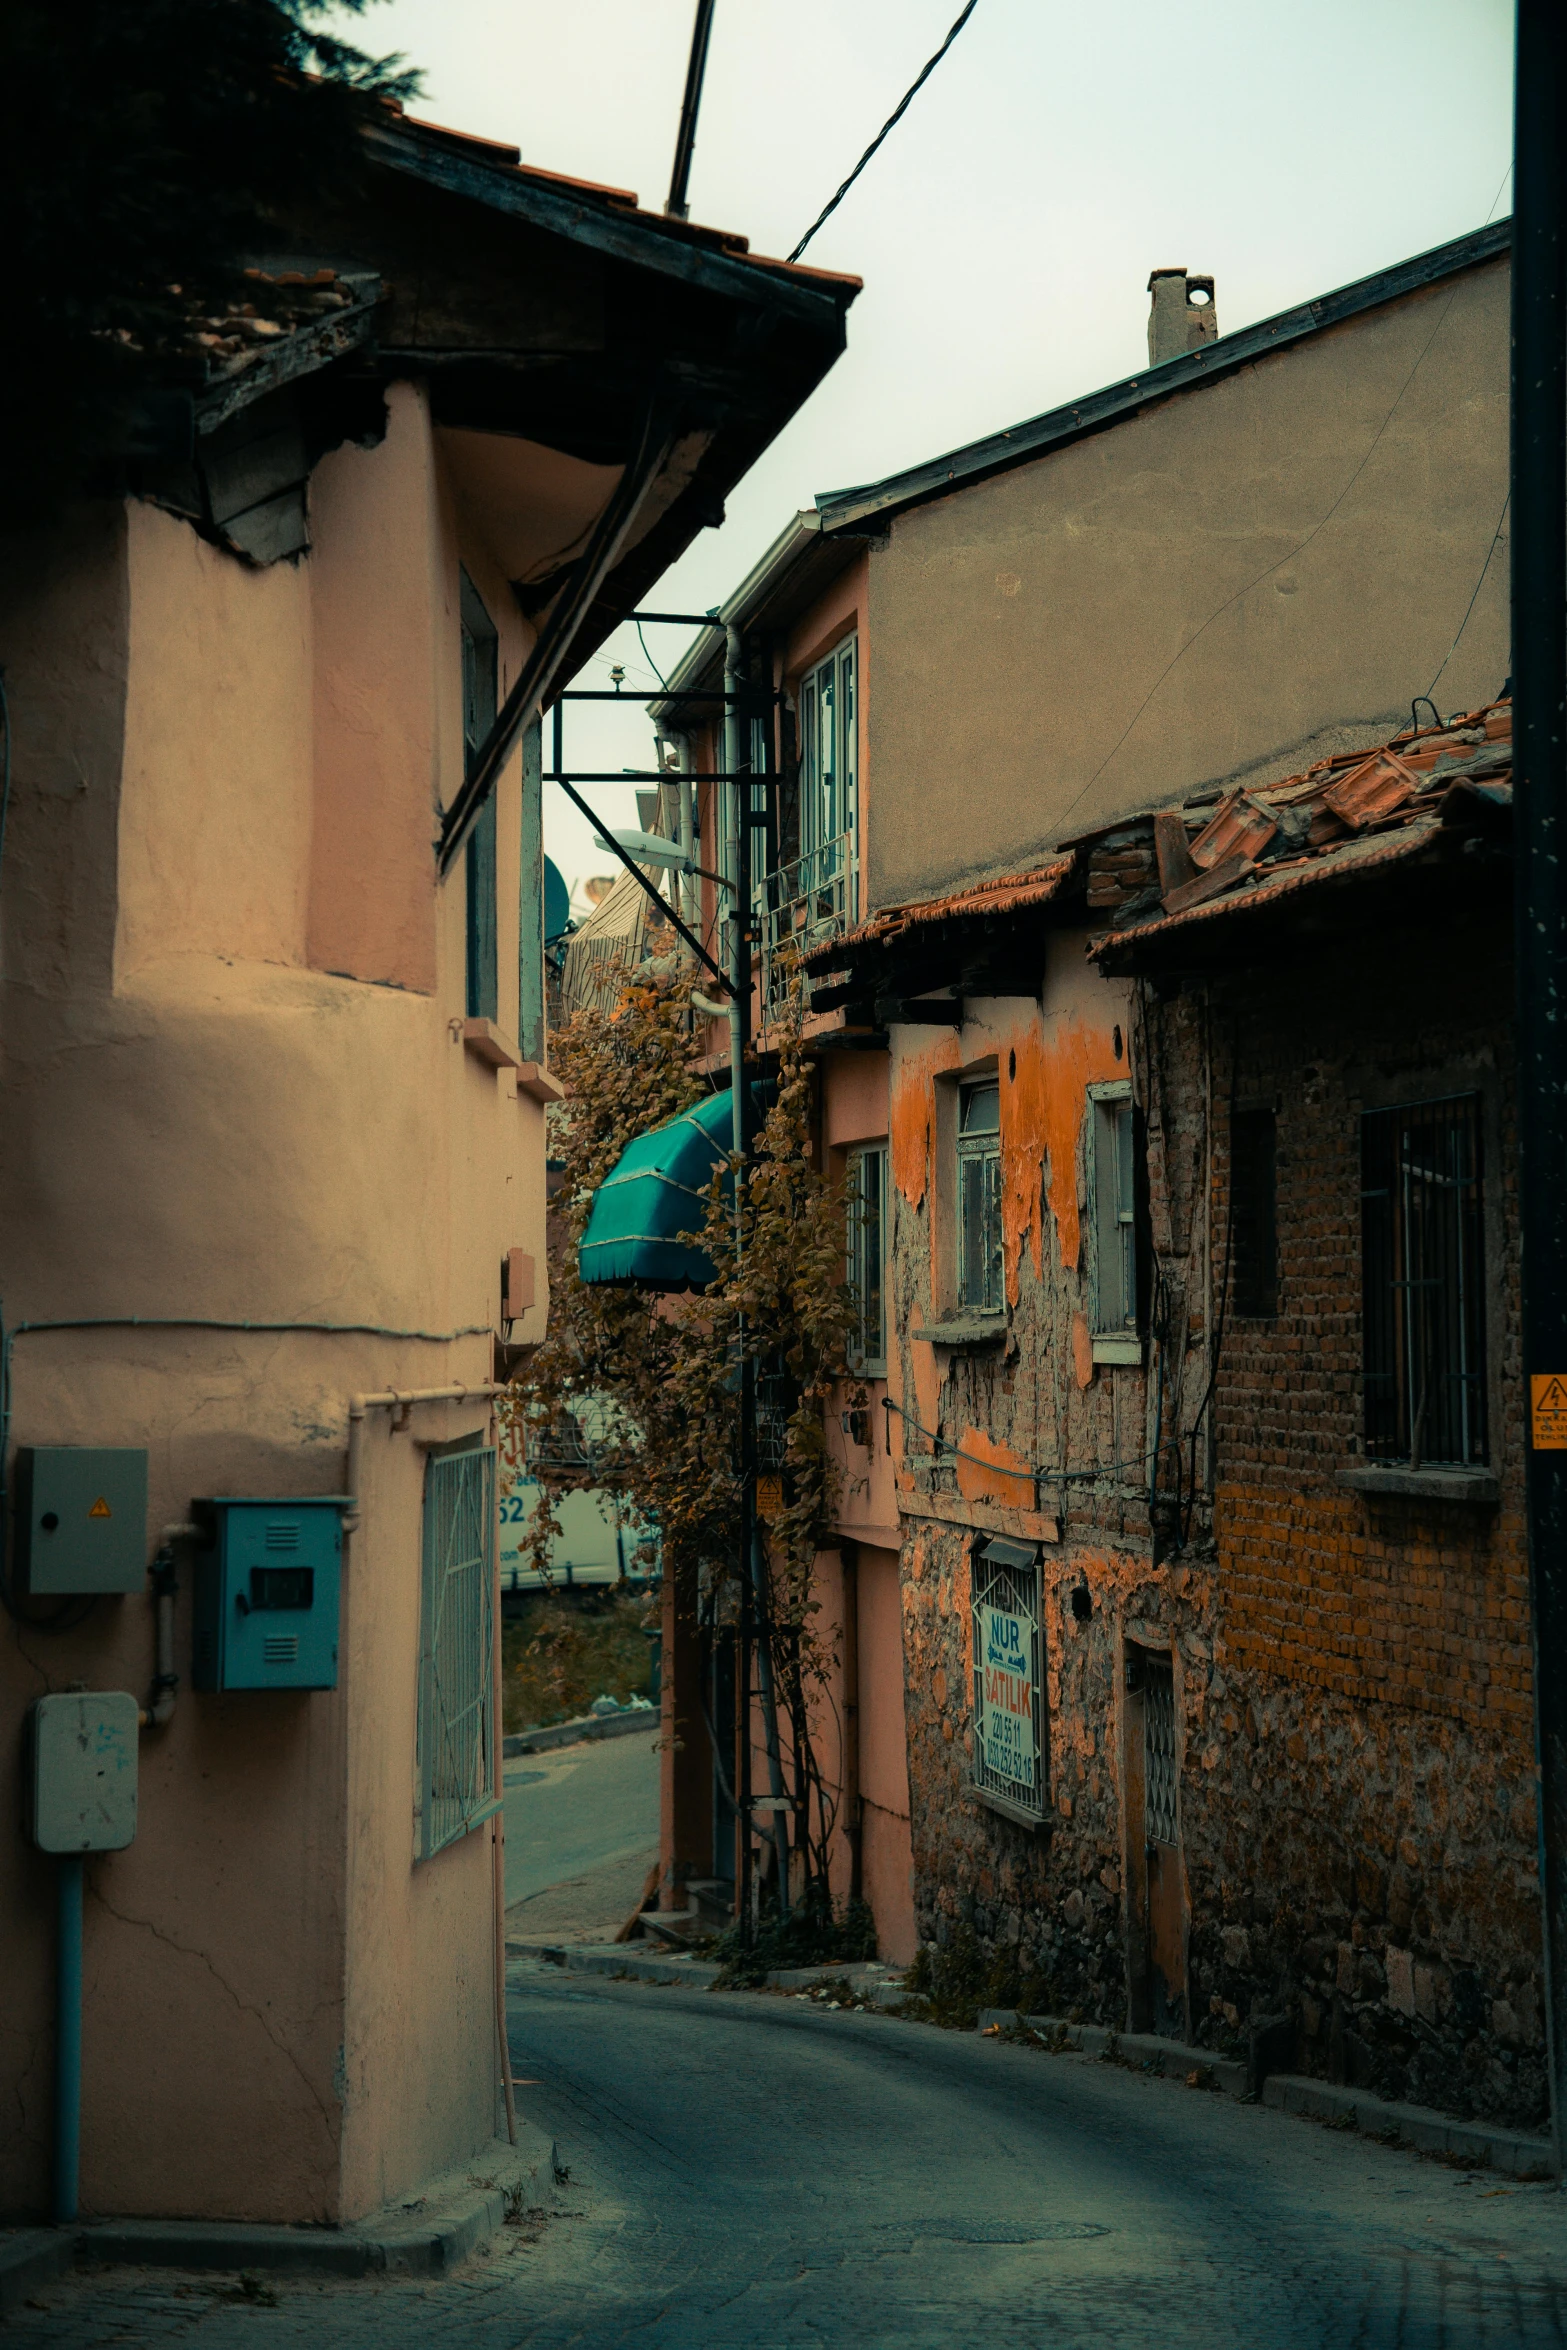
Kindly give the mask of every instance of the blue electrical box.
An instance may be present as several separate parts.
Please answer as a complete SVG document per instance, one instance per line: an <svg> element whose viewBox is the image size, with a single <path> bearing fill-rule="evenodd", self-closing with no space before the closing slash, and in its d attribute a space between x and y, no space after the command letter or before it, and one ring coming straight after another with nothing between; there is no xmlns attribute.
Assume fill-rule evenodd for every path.
<svg viewBox="0 0 1567 2350"><path fill-rule="evenodd" d="M331 1689L337 1685L343 1511L352 1505L345 1495L301 1498L218 1498L196 1504L198 1516L211 1529L211 1543L198 1557L195 1580L193 1687L198 1690Z"/></svg>

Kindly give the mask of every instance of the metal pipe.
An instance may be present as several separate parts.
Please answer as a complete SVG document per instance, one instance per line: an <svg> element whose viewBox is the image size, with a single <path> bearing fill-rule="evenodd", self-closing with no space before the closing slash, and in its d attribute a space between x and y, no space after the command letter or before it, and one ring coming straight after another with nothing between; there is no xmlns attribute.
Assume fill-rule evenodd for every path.
<svg viewBox="0 0 1567 2350"><path fill-rule="evenodd" d="M670 188L665 207L665 214L684 221L688 216L687 194L713 17L714 0L697 0L685 87L683 95Z"/></svg>
<svg viewBox="0 0 1567 2350"><path fill-rule="evenodd" d="M743 1253L744 1182L749 1155L749 1089L745 1081L744 1057L751 1010L751 926L749 775L743 770L744 746L740 713L743 649L739 629L728 627L725 638L725 765L735 780L728 788L729 853L725 861L735 881L731 934L731 987L735 1005L731 1028L732 1144L738 1161L735 1184L735 1240L737 1265ZM756 1515L755 1365L747 1347L743 1319L737 1326L740 1377L741 1573L754 1588L758 1695L761 1702L771 1796L777 1806L785 1799L772 1662L765 1551ZM789 1911L789 1844L786 1809L774 1808L770 1815L777 1863L780 1921Z"/></svg>
<svg viewBox="0 0 1567 2350"><path fill-rule="evenodd" d="M1567 542L1567 36L1560 0L1518 0L1515 84L1515 178L1512 268L1511 609L1513 634L1516 890L1515 965L1519 1075L1519 1175L1524 1364L1530 1417L1525 1457L1531 1587L1548 2066L1556 2168L1567 2158L1567 1455L1550 1423L1549 1399L1567 1379L1567 631Z"/></svg>
<svg viewBox="0 0 1567 2350"><path fill-rule="evenodd" d="M67 1854L57 1861L57 1946L53 2193L53 2214L56 2225L72 2225L78 2217L82 2056L83 1912L83 1860L81 1854Z"/></svg>
<svg viewBox="0 0 1567 2350"><path fill-rule="evenodd" d="M505 1859L503 1694L500 1585L499 1482L496 1478L492 1494L492 1545L495 1567L492 1595L492 1789L496 1806L492 1820L492 1889L494 1928L494 1981L495 2013L508 2142L516 2145L516 2104L506 2020L505 1993ZM492 1396L489 1432L492 1445L497 1435Z"/></svg>

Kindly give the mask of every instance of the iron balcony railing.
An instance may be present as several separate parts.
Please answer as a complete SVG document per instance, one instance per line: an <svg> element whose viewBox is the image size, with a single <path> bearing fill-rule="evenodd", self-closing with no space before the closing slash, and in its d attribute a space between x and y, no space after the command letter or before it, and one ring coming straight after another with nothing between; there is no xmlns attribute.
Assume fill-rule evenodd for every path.
<svg viewBox="0 0 1567 2350"><path fill-rule="evenodd" d="M809 948L848 931L858 916L858 865L854 833L844 832L758 880L753 899L758 928L762 1015L765 1021L780 1015L799 982L799 957Z"/></svg>

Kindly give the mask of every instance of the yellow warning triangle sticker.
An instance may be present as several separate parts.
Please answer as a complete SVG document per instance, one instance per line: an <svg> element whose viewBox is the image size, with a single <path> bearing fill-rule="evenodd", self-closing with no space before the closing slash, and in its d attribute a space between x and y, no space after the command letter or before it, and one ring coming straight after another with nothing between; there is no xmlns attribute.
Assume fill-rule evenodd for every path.
<svg viewBox="0 0 1567 2350"><path fill-rule="evenodd" d="M107 1519L111 1517L112 1513L106 1499L100 1495L91 1507L88 1514L91 1519Z"/></svg>
<svg viewBox="0 0 1567 2350"><path fill-rule="evenodd" d="M1567 1450L1567 1374L1531 1374L1531 1445L1534 1450Z"/></svg>

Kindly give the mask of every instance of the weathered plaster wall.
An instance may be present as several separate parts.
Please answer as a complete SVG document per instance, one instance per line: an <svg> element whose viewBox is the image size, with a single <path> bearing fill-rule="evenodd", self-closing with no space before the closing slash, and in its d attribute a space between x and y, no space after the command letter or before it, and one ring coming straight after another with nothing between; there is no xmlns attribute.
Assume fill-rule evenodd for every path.
<svg viewBox="0 0 1567 2350"><path fill-rule="evenodd" d="M1137 1951L1125 1914L1134 1848L1123 1759L1127 1643L1173 1657L1189 2038L1233 2052L1254 2026L1283 2017L1301 2067L1451 2109L1530 2124L1544 2111L1527 1582L1523 1549L1507 933L1481 911L1466 929L1370 938L1324 956L1140 1000L1123 1036L1146 1123L1167 1431L1197 1423L1223 1284L1228 1100L1277 1103L1280 1312L1269 1320L1224 1316L1211 1434L1198 1436L1196 1493L1165 1459L1152 1512L1146 1464L1152 1424L1141 1370L1079 1364L1072 1342L1084 1296L1056 1208L1073 1118L1036 1172L1048 1207L1041 1284L1020 1231L1009 1345L924 1377L926 1425L999 1463L964 1475L911 1445L899 1465L912 1826L919 1933L941 1944L967 1924L1004 1972L1012 1957L1038 2004L1124 2023ZM1499 1506L1372 1503L1334 1481L1360 1449L1360 1111L1472 1087L1486 1102L1489 1387ZM972 1750L968 1557L975 1528L1043 1536L1051 1813L1048 1839L995 1816L966 1791ZM909 1163L898 1203L893 1275L901 1320L918 1323L930 1295L930 1171ZM986 1043L1030 1071L1053 1004L1047 976L1044 1020L1028 1005L965 1028L952 1058L967 1067ZM1019 1458L1102 1472L1067 1495L1043 1483L1032 1520L1017 1504ZM922 1039L907 1060L895 1050L893 1089L931 1082ZM1098 1048L1055 1065L1078 1103ZM903 1394L921 1394L917 1349L903 1347Z"/></svg>
<svg viewBox="0 0 1567 2350"><path fill-rule="evenodd" d="M1020 868L1034 852L1134 807L1232 774L1287 775L1324 752L1383 740L1449 653L1502 516L1507 484L1508 266L1500 260L1408 296L1031 463L898 516L870 561L868 622L877 679L868 740L879 820L868 833L871 907L952 888L963 874ZM1498 690L1509 665L1505 536L1441 686L1445 707L1471 707Z"/></svg>
<svg viewBox="0 0 1567 2350"><path fill-rule="evenodd" d="M300 565L249 571L150 507L89 513L45 550L8 546L1 582L17 753L4 897L6 1117L0 1135L0 1274L8 1319L184 1315L473 1334L436 1345L391 1336L150 1328L23 1334L14 1355L12 1443L147 1443L153 1532L209 1493L341 1492L350 1395L488 1374L502 1250L529 1244L542 1264L542 1110L462 1049L463 880L437 887L430 850L435 810L461 773L455 531L418 395L394 393L387 442L332 459L313 510L315 549ZM434 1406L398 1435L369 1423L362 1515L345 1587L338 1690L297 1696L192 1693L189 1573L177 1609L177 1664L187 1679L169 1728L144 1738L137 1842L89 1867L83 2198L87 2210L326 2221L353 2216L475 2150L496 2122L488 1831L418 1865L412 1856L422 1447L481 1424L474 1411ZM47 1866L15 1835L0 1841L0 1904L8 1994L0 2041L16 2122L0 2141L0 2210L37 2211L45 2200L50 2124L52 1898ZM143 1692L152 1672L152 1610L136 1597L100 1602L81 1631L53 1640L10 1627L0 1649L6 1810L14 1820L26 1705L71 1680ZM501 1013L515 1025L518 780L514 764L501 785ZM389 572L416 586L432 639L389 675L378 635ZM405 909L383 937L353 922L382 890ZM334 921L353 933L340 971L311 968ZM378 791L346 813L340 790L362 754ZM496 593L484 547L461 553ZM506 624L502 660L515 664L524 638Z"/></svg>

